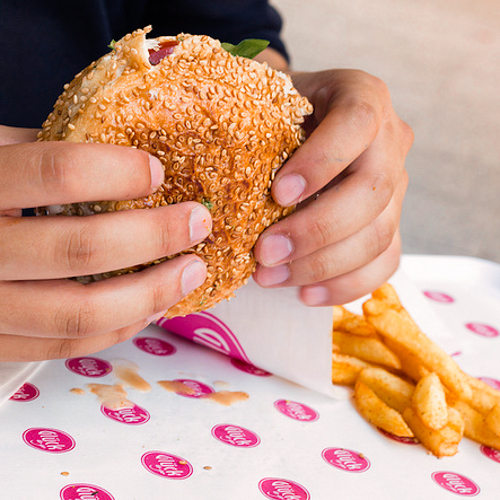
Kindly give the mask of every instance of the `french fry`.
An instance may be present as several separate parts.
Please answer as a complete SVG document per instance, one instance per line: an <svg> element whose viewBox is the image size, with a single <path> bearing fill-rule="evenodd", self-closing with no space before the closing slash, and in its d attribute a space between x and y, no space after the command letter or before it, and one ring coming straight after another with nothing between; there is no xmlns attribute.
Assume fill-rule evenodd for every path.
<svg viewBox="0 0 500 500"><path fill-rule="evenodd" d="M348 332L354 335L375 336L376 332L375 328L361 315L356 314L349 311L344 306L334 306L334 313L333 330L336 331Z"/></svg>
<svg viewBox="0 0 500 500"><path fill-rule="evenodd" d="M472 391L468 383L468 378L451 357L423 333L404 310L399 311L386 307L382 300L374 299L369 299L363 305L364 312L368 319L376 328L379 334L401 344L418 358L426 369L436 373L444 384L451 390L460 395L466 400L471 401Z"/></svg>
<svg viewBox="0 0 500 500"><path fill-rule="evenodd" d="M399 359L386 347L380 339L376 337L360 336L352 335L348 333L337 331L332 331L332 340L339 348L341 353L356 357L364 361L385 366L394 369L399 369L401 366Z"/></svg>
<svg viewBox="0 0 500 500"><path fill-rule="evenodd" d="M388 283L385 283L372 293L372 298L382 301L389 307L396 310L404 309L399 298L393 286Z"/></svg>
<svg viewBox="0 0 500 500"><path fill-rule="evenodd" d="M415 412L423 423L428 427L435 430L440 430L448 423L448 409L444 389L438 377L435 373L430 373L421 379L416 386L412 398L412 402Z"/></svg>
<svg viewBox="0 0 500 500"><path fill-rule="evenodd" d="M341 354L337 352L332 352L332 382L336 384L352 386L354 385L360 372L366 368L369 368L371 365L355 357Z"/></svg>
<svg viewBox="0 0 500 500"><path fill-rule="evenodd" d="M473 377L469 376L468 381L473 393L470 403L473 408L482 413L487 413L493 409L493 407L500 403L500 391L496 390L481 380Z"/></svg>
<svg viewBox="0 0 500 500"><path fill-rule="evenodd" d="M497 403L490 411L485 417L485 421L490 430L497 436L500 437L500 403Z"/></svg>
<svg viewBox="0 0 500 500"><path fill-rule="evenodd" d="M358 380L363 383L368 387L387 405L401 413L405 408L411 404L412 397L414 389L414 385L391 373L381 368L375 367L371 367L361 371Z"/></svg>
<svg viewBox="0 0 500 500"><path fill-rule="evenodd" d="M405 422L400 413L387 405L367 386L363 382L357 381L354 390L354 400L357 407L362 416L369 422L375 426L399 437L413 437L413 433Z"/></svg>
<svg viewBox="0 0 500 500"><path fill-rule="evenodd" d="M464 435L469 438L479 443L495 449L500 450L500 437L495 434L486 424L484 415L474 409L465 402L459 400L454 403L453 407L461 413L465 423Z"/></svg>
<svg viewBox="0 0 500 500"><path fill-rule="evenodd" d="M341 306L334 307L334 319L332 369L332 382L354 386L354 401L361 415L372 424L392 434L407 437L415 437L432 453L438 457L451 456L457 453L460 441L465 436L481 444L500 450L500 391L494 389L482 381L463 372L453 359L423 333L402 305L393 287L387 284L372 293L372 298L363 303L363 316L356 315Z"/></svg>
<svg viewBox="0 0 500 500"><path fill-rule="evenodd" d="M463 436L463 432L460 432L463 427L460 416L457 412L450 412L450 420L447 425L437 431L429 428L422 422L412 407L407 407L403 413L403 418L421 444L437 457L452 456L458 452L458 446Z"/></svg>
<svg viewBox="0 0 500 500"><path fill-rule="evenodd" d="M383 339L384 344L399 358L405 374L406 375L415 382L417 382L426 375L430 373L430 371L422 365L418 357L407 349L401 344L387 337Z"/></svg>

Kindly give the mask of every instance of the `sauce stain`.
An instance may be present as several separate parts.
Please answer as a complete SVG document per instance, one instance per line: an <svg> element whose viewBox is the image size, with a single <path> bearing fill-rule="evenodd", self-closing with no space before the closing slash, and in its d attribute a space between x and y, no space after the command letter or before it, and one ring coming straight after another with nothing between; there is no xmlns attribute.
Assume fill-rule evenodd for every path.
<svg viewBox="0 0 500 500"><path fill-rule="evenodd" d="M121 385L117 384L112 385L98 384L88 384L87 386L90 392L97 395L99 402L105 407L111 410L117 410L125 408L131 408L136 405L127 399L127 393Z"/></svg>
<svg viewBox="0 0 500 500"><path fill-rule="evenodd" d="M150 392L152 389L151 385L143 378L138 374L138 366L131 362L127 361L112 362L113 368L113 373L124 385L145 393Z"/></svg>
<svg viewBox="0 0 500 500"><path fill-rule="evenodd" d="M225 406L229 406L234 403L247 400L250 396L246 393L241 391L233 391L221 390L213 393L201 395L198 399L208 399ZM169 392L174 392L181 395L188 395L190 396L196 394L196 391L183 382L172 380L163 380L158 382L158 384Z"/></svg>
<svg viewBox="0 0 500 500"><path fill-rule="evenodd" d="M214 393L203 396L205 399L209 399L215 402L225 406L229 406L234 403L247 400L250 396L246 393L241 391L228 391L224 390L222 391L214 392Z"/></svg>
<svg viewBox="0 0 500 500"><path fill-rule="evenodd" d="M174 392L183 395L193 395L197 393L193 388L182 382L178 381L170 380L172 381L166 380L158 381L158 384L165 389L170 392Z"/></svg>

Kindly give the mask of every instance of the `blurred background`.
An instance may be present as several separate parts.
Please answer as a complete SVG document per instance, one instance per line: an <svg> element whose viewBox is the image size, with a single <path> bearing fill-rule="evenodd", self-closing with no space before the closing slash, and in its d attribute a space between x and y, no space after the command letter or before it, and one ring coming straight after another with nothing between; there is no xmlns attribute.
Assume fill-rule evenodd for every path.
<svg viewBox="0 0 500 500"><path fill-rule="evenodd" d="M334 68L355 68L364 70L383 79L390 89L394 106L399 116L413 128L416 139L407 161L410 183L405 202L402 221L403 253L462 255L473 256L500 262L500 2L494 0L376 0L271 0L284 18L284 37L292 58L292 67L296 70L318 70Z"/></svg>

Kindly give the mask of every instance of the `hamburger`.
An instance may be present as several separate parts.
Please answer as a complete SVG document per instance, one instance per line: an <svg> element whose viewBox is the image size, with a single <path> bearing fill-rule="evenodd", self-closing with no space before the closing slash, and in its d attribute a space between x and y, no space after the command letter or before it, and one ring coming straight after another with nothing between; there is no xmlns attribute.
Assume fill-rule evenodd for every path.
<svg viewBox="0 0 500 500"><path fill-rule="evenodd" d="M104 143L143 149L160 159L165 169L165 181L156 193L139 199L116 201L104 200L38 208L38 215L83 216L111 211L152 208L184 201L196 201L204 204L211 212L214 230L207 239L185 252L195 253L205 260L208 270L207 280L167 312L168 318L206 309L227 298L248 280L255 267L252 249L262 230L294 210L280 206L271 198L270 189L275 174L306 137L301 125L313 107L294 87L289 76L247 57L234 55L219 41L208 36L185 34L148 38L151 26L131 33L112 45L110 52L88 66L66 85L39 133L39 140ZM161 261L155 261L98 275L77 277L79 281L88 282L143 269Z"/></svg>

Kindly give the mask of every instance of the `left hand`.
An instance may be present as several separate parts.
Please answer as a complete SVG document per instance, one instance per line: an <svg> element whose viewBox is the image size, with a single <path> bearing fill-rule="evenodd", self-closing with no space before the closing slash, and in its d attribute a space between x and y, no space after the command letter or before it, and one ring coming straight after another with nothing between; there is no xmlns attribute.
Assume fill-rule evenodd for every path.
<svg viewBox="0 0 500 500"><path fill-rule="evenodd" d="M413 141L413 133L408 125L397 116L392 106L388 89L382 81L364 72L355 70L332 70L315 73L292 73L294 84L301 94L307 96L314 107L314 113L304 124L309 137L279 171L272 186L273 197L282 206L298 205L296 212L265 230L256 244L255 255L259 264L253 278L263 287L298 286L300 299L308 306L320 306L346 303L372 291L389 278L398 267L400 254L399 222L408 179L404 164Z"/></svg>

